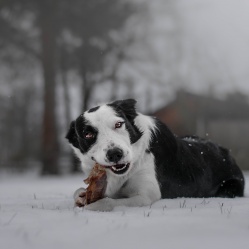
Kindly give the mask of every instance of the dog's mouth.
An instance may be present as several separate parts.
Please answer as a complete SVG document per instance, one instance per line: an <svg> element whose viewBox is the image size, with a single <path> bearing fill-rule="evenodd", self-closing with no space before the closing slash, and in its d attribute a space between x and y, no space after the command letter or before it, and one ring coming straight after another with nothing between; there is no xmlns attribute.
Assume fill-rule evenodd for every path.
<svg viewBox="0 0 249 249"><path fill-rule="evenodd" d="M108 169L109 169L114 173L119 175L123 174L128 171L130 164L131 163L126 163L128 164L119 164L108 166L103 166Z"/></svg>

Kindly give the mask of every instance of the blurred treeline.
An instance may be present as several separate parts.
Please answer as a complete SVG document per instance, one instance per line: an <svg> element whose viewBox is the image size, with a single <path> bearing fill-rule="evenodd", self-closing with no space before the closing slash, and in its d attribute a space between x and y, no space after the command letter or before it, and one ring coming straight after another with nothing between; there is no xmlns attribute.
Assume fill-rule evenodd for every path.
<svg viewBox="0 0 249 249"><path fill-rule="evenodd" d="M101 82L106 81L115 82L115 76L118 65L124 58L124 50L129 44L133 38L124 31L128 18L133 15L137 7L130 1L108 0L8 0L0 2L0 54L2 79L4 83L1 87L0 135L1 139L0 150L1 166L25 168L33 164L41 164L42 174L59 174L62 161L60 156L63 149L63 137L72 118L70 88L74 88L73 82L78 82L77 96L81 101L81 112L87 108L95 86ZM112 95L108 98L115 98L115 86L113 86ZM109 59L108 67L104 66ZM63 127L64 133L60 132Z"/></svg>
<svg viewBox="0 0 249 249"><path fill-rule="evenodd" d="M174 0L65 0L0 0L0 7L0 168L24 170L31 168L38 168L42 174L58 174L62 172L77 171L77 165L67 143L64 138L71 121L88 108L101 102L106 102L121 98L133 97L139 100L138 106L140 111L147 113L153 113L158 108L173 100L176 92L180 89L188 89L191 82L197 84L204 92L215 93L217 82L221 85L233 80L223 64L218 64L203 48L199 48L187 35L181 15Z"/></svg>

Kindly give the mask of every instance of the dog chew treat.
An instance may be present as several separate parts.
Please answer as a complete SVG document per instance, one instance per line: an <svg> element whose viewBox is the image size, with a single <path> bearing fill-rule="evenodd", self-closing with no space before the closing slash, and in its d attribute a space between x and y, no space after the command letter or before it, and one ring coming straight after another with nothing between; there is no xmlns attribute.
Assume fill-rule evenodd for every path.
<svg viewBox="0 0 249 249"><path fill-rule="evenodd" d="M87 179L86 179L83 181L87 184L89 184L87 188L86 189L85 197L85 201L84 205L87 205L96 201L103 198L107 185L107 178L105 168L100 165L96 163L89 175Z"/></svg>

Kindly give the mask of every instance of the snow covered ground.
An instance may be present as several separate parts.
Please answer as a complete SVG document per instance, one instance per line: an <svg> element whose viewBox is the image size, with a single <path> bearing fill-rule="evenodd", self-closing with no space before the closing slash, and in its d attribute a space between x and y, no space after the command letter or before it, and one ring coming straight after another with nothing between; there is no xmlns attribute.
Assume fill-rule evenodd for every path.
<svg viewBox="0 0 249 249"><path fill-rule="evenodd" d="M85 248L89 249L108 248L143 248L196 249L208 249L237 248L244 249L249 248L249 183L246 187L246 197L233 199L212 198L208 199L193 199L183 198L171 200L160 200L150 207L134 208L120 207L109 213L92 212L73 207L72 195L75 189L82 186L82 175L44 178L39 178L35 176L19 175L8 176L3 173L0 177L0 248L5 249L25 248L40 249L52 249ZM244 174L249 182L249 172Z"/></svg>

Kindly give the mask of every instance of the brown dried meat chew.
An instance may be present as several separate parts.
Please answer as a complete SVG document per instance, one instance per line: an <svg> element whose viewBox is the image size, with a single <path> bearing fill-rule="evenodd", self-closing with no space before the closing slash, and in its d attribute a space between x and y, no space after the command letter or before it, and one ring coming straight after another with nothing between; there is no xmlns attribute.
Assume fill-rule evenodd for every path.
<svg viewBox="0 0 249 249"><path fill-rule="evenodd" d="M107 185L107 178L105 168L100 165L96 163L89 175L87 179L86 179L83 181L87 184L89 184L87 188L86 189L85 197L85 201L84 205L87 205L96 201L103 198Z"/></svg>

